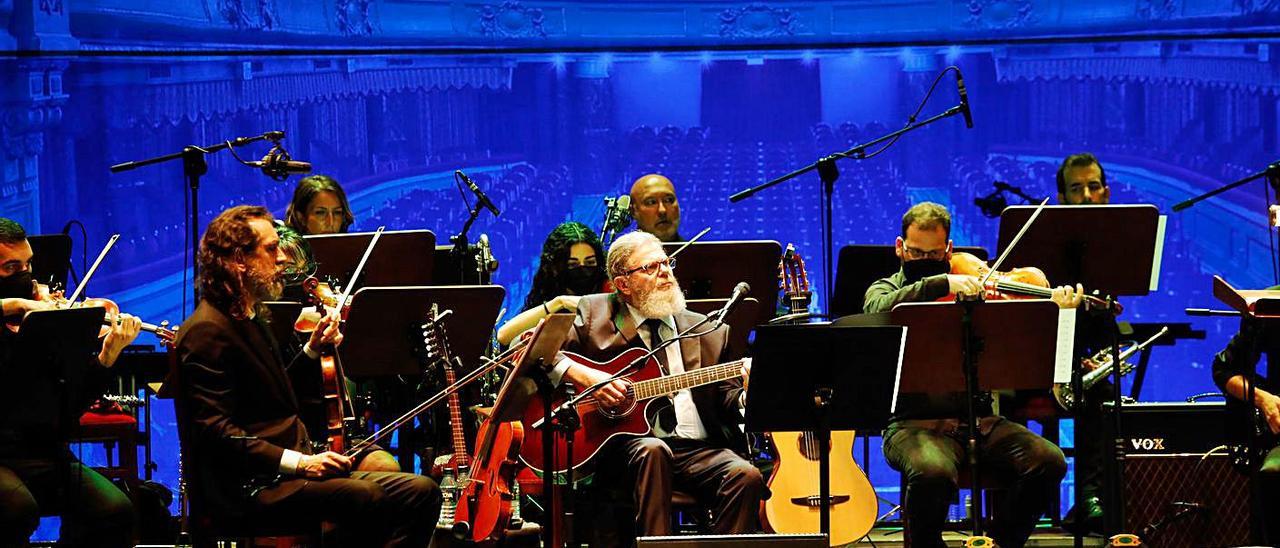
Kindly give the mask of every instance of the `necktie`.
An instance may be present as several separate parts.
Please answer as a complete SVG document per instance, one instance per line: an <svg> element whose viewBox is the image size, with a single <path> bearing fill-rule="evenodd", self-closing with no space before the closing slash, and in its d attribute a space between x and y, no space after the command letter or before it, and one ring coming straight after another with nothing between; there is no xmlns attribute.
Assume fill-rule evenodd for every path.
<svg viewBox="0 0 1280 548"><path fill-rule="evenodd" d="M663 323L657 319L647 319L644 323L649 329L649 337L650 349L657 348L662 342L662 338L659 331ZM669 374L669 367L666 349L664 348L658 352L655 356L663 375Z"/></svg>

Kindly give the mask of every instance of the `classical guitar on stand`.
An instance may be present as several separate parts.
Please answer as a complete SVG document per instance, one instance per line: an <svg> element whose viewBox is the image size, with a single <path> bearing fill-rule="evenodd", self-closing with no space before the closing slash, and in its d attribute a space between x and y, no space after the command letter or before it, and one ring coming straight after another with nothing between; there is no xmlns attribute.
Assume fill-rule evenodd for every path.
<svg viewBox="0 0 1280 548"><path fill-rule="evenodd" d="M814 432L769 432L775 463L768 484L773 496L761 503L761 522L767 531L785 534L817 533L820 529L819 463L820 447L819 441ZM865 536L873 527L877 516L878 502L874 489L866 475L852 457L855 437L855 431L833 431L829 448L831 486L830 497L831 528L829 542L833 546L851 543ZM811 294L802 257L789 244L780 265L783 300L791 310L785 317L801 317L807 309Z"/></svg>
<svg viewBox="0 0 1280 548"><path fill-rule="evenodd" d="M460 397L456 391L449 394L447 404L450 420L451 435L453 454L437 456L434 465L442 470L440 488L442 495L442 506L436 528L451 529L454 525L456 507L463 488L468 481L470 469L470 460L468 455L463 425ZM428 367L439 364L444 374L446 385L453 385L458 381L454 367L455 358L451 355L446 333L442 321L451 311L440 312L433 303L429 321L422 326L424 365Z"/></svg>

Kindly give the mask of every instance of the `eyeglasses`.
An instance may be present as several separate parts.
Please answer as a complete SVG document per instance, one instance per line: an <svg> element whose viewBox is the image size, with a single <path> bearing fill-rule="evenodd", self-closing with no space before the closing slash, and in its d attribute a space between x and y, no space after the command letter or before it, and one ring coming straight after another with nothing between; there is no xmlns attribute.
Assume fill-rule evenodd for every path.
<svg viewBox="0 0 1280 548"><path fill-rule="evenodd" d="M673 258L666 258L661 260L651 262L629 270L624 272L624 275L630 275L637 272L644 272L646 275L653 276L657 275L663 266L673 270L677 261Z"/></svg>
<svg viewBox="0 0 1280 548"><path fill-rule="evenodd" d="M926 251L917 249L904 245L903 249L904 255L912 259L928 259L935 260L944 259L946 256L946 248L942 249L930 251Z"/></svg>

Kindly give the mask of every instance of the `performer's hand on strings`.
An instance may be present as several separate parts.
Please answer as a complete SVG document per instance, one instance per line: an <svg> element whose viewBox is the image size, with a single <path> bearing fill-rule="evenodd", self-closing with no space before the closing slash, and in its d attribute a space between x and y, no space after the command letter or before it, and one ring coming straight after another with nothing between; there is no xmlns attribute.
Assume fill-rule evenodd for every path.
<svg viewBox="0 0 1280 548"><path fill-rule="evenodd" d="M308 343L312 349L317 349L324 345L331 344L336 347L342 343L343 335L340 329L340 319L336 309L328 309L325 316L320 319L311 335Z"/></svg>
<svg viewBox="0 0 1280 548"><path fill-rule="evenodd" d="M111 367L124 349L136 339L141 330L141 318L127 314L117 312L110 315L107 319L110 327L103 341L102 348L99 355L99 362L106 367Z"/></svg>

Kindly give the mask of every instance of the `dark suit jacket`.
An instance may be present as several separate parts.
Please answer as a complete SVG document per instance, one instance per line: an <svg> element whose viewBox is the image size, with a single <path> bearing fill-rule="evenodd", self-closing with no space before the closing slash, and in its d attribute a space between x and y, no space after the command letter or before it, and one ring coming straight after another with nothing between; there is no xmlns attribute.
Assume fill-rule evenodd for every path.
<svg viewBox="0 0 1280 548"><path fill-rule="evenodd" d="M245 510L246 484L252 480L276 477L285 448L310 455L310 437L299 416L299 406L278 348L264 326L252 320L236 320L203 300L193 314L183 323L177 342L180 392L178 400L180 432L185 431L183 449L194 468L188 476L211 510L220 514L235 515ZM259 501L267 502L288 496L303 484L299 481L291 481L264 492ZM288 367L313 368L316 362L299 352Z"/></svg>
<svg viewBox="0 0 1280 548"><path fill-rule="evenodd" d="M609 361L625 350L631 348L646 348L628 311L615 294L594 294L583 297L579 302L574 328L570 330L563 350L576 353L599 362ZM745 447L745 437L737 426L743 422L739 401L742 386L740 377L731 380L695 388L691 391L693 400L708 435L707 441L713 445L739 450ZM709 334L679 341L685 371L691 371L705 365L709 366L733 359L727 356L729 326L724 325ZM678 333L706 317L690 311L674 315Z"/></svg>

